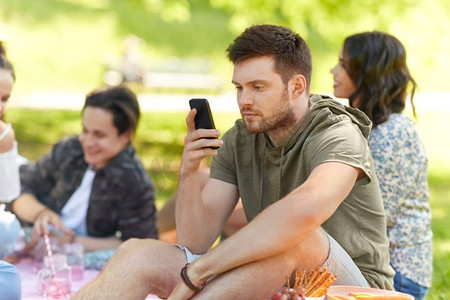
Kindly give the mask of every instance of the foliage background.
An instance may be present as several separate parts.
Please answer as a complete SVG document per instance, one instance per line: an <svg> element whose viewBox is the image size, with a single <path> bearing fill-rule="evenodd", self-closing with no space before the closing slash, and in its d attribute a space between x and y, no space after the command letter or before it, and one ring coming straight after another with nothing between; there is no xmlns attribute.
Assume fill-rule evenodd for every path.
<svg viewBox="0 0 450 300"><path fill-rule="evenodd" d="M330 90L329 68L337 62L337 55L345 36L353 33L373 29L387 31L395 35L405 44L411 69L423 90L439 90L448 89L446 73L450 66L447 54L450 44L450 2L445 0L384 0L376 1L354 0L319 0L313 1L281 0L277 1L261 0L234 1L230 0L5 0L0 2L0 39L6 41L19 76L16 88L18 93L40 89L48 90L63 89L91 89L93 84L100 84L102 70L101 62L121 53L121 42L130 32L140 37L146 42L144 53L149 63L171 56L196 58L209 57L213 63L213 72L220 76L228 84L231 65L226 61L224 50L236 35L249 25L261 23L274 23L290 26L304 37L310 46L314 57L313 90Z"/></svg>
<svg viewBox="0 0 450 300"><path fill-rule="evenodd" d="M376 1L354 0L321 0L311 1L289 0L249 0L245 1L225 0L0 0L0 40L5 41L17 74L12 101L37 91L53 92L57 91L86 93L102 83L103 64L121 55L123 39L131 32L146 41L143 50L146 65L162 61L173 56L184 58L208 58L212 64L211 72L220 77L227 90L232 88L230 83L231 66L225 58L225 49L242 30L251 24L272 23L290 26L306 39L312 50L314 66L312 92L330 91L332 78L328 70L336 63L339 50L345 37L356 32L376 29L393 33L404 43L408 54L408 63L421 91L448 91L450 60L447 53L450 48L450 0L382 0ZM450 196L450 161L447 150L450 146L450 136L446 129L450 115L450 111L436 107L419 113L418 127L427 149L430 161L430 201L433 211L434 253L434 278L428 299L450 299L450 224L448 200ZM159 207L176 188L177 172L184 134L184 113L172 112L163 113L147 112L143 116L135 143L137 149L158 190ZM34 110L23 108L9 108L7 118L14 125L21 153L32 160L47 152L53 143L66 134L78 133L80 129L80 113L73 111L49 110ZM216 124L223 132L231 126L237 114L215 113ZM68 101L63 96L60 101ZM180 96L182 102L187 98Z"/></svg>

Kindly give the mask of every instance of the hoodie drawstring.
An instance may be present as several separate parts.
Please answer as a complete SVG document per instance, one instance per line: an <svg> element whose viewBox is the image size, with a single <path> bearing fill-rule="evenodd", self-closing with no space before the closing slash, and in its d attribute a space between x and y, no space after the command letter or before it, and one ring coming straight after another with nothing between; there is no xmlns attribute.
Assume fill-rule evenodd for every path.
<svg viewBox="0 0 450 300"><path fill-rule="evenodd" d="M277 190L278 200L281 199L281 184L283 168L283 165L285 150L284 146L281 150L281 155L280 168L279 175L278 186Z"/></svg>
<svg viewBox="0 0 450 300"><path fill-rule="evenodd" d="M258 207L258 211L261 211L261 209L263 198L263 178L265 158L267 149L264 146L264 148L260 165L260 169L261 175L259 181L259 192ZM281 157L279 173L279 178L278 182L277 189L278 200L281 199L281 183L283 171L283 166L285 151L285 150L284 146L281 150Z"/></svg>
<svg viewBox="0 0 450 300"><path fill-rule="evenodd" d="M259 213L261 210L263 194L263 181L264 165L265 161L266 147L263 147L261 163L260 164L260 173L261 173L259 185L259 191L258 208Z"/></svg>

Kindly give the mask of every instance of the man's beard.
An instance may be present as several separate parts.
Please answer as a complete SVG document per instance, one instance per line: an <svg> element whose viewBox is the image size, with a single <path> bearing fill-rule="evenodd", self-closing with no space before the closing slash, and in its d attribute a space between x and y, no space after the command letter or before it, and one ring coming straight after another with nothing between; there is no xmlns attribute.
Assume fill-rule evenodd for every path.
<svg viewBox="0 0 450 300"><path fill-rule="evenodd" d="M287 89L280 96L281 100L279 106L274 109L273 113L267 116L263 116L261 120L256 123L258 124L252 123L253 124L247 123L243 118L246 129L249 133L274 133L279 132L292 127L296 122L295 116L293 110L291 103L289 100ZM245 112L244 108L241 113Z"/></svg>

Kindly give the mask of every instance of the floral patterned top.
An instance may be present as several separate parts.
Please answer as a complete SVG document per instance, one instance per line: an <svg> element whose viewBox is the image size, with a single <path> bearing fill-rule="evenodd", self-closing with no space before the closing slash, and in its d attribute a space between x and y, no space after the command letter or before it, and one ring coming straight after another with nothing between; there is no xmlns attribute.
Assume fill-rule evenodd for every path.
<svg viewBox="0 0 450 300"><path fill-rule="evenodd" d="M410 119L400 114L392 114L387 122L381 124L373 129L369 140L369 144L374 160L377 176L379 181L387 217L387 232L390 243L390 252L391 264L395 270L407 278L425 287L431 287L432 267L432 239L430 206L428 202L429 192L427 178L427 159L425 149L414 124Z"/></svg>

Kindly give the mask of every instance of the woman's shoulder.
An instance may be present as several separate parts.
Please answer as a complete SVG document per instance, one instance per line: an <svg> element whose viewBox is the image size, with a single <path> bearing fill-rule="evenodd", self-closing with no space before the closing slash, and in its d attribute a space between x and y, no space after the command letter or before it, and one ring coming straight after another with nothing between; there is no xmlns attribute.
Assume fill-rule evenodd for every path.
<svg viewBox="0 0 450 300"><path fill-rule="evenodd" d="M423 148L422 142L417 129L413 121L402 114L395 113L390 116L389 120L379 125L372 130L369 140L369 144L372 151L379 149L390 148L394 151L406 151L407 149L419 147L419 148Z"/></svg>
<svg viewBox="0 0 450 300"><path fill-rule="evenodd" d="M413 121L405 115L396 113L390 115L389 119L385 122L372 129L372 136L377 137L388 137L392 139L400 139L409 138L413 135L417 135L417 130L415 125Z"/></svg>

